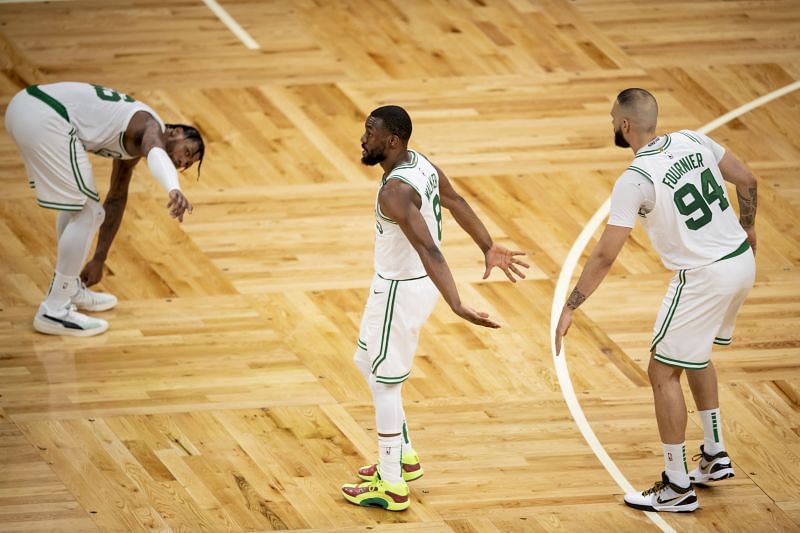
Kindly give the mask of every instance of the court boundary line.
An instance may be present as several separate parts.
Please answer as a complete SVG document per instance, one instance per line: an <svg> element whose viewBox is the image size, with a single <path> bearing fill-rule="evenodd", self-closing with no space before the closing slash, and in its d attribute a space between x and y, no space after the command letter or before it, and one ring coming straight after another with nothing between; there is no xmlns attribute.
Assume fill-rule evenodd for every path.
<svg viewBox="0 0 800 533"><path fill-rule="evenodd" d="M582 435L598 459L620 488L626 493L636 491L628 481L608 454L596 436L587 420L578 400L570 377L566 359L566 339L562 339L561 356L555 351L555 333L557 322L566 299L566 295L580 257L594 234L609 214L610 195L593 215L584 227L567 254L558 277L553 297L550 326L551 340L551 351L560 389L571 415ZM750 111L796 90L800 89L800 80L755 99L723 115L703 126L696 131L706 134ZM657 513L645 512L646 516L664 532L674 533L676 531Z"/></svg>
<svg viewBox="0 0 800 533"><path fill-rule="evenodd" d="M231 15L215 0L202 0L205 4L232 33L250 50L257 50L261 48L258 42L253 39L246 30L245 31ZM33 3L60 2L67 2L72 0L0 0L0 4Z"/></svg>
<svg viewBox="0 0 800 533"><path fill-rule="evenodd" d="M206 5L229 29L249 50L256 50L260 49L259 43L255 41L221 5L215 0L202 0Z"/></svg>

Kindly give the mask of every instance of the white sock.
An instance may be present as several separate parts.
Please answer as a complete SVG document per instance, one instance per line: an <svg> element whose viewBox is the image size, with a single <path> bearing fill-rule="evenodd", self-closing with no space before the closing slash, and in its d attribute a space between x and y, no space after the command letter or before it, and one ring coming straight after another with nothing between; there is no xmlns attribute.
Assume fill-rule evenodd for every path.
<svg viewBox="0 0 800 533"><path fill-rule="evenodd" d="M402 454L413 454L414 450L410 439L410 435L408 430L406 420L404 416L403 420L402 431Z"/></svg>
<svg viewBox="0 0 800 533"><path fill-rule="evenodd" d="M401 434L402 438L402 454L406 454L408 453L413 454L414 450L410 438L410 434L408 428L403 405L402 404L402 395L401 397L401 406L400 404L402 423L402 430Z"/></svg>
<svg viewBox="0 0 800 533"><path fill-rule="evenodd" d="M685 442L678 444L668 444L662 443L665 465L665 470L668 478L672 483L682 487L686 487L690 485L690 479L688 473L685 455Z"/></svg>
<svg viewBox="0 0 800 533"><path fill-rule="evenodd" d="M74 275L66 275L57 271L54 276L48 295L44 301L44 305L48 313L58 317L64 314L71 297L78 291L78 277Z"/></svg>
<svg viewBox="0 0 800 533"><path fill-rule="evenodd" d="M379 471L382 479L390 483L398 483L402 481L401 474L402 422L402 409L401 384L386 384L377 382L374 375L370 375L369 384L372 391L376 417L376 428L379 435ZM385 437L380 435L392 435Z"/></svg>
<svg viewBox="0 0 800 533"><path fill-rule="evenodd" d="M379 436L378 440L379 444L379 470L381 478L391 484L399 483L402 481L401 472L401 453L402 439L400 435L389 437Z"/></svg>
<svg viewBox="0 0 800 533"><path fill-rule="evenodd" d="M713 456L725 449L723 439L720 414L720 408L699 411L704 430L704 450L706 454Z"/></svg>

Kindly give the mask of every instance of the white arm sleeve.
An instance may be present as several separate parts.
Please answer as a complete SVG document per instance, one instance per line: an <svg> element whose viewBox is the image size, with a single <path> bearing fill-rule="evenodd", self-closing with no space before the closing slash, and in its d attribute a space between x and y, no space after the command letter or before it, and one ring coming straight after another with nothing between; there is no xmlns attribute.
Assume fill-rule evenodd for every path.
<svg viewBox="0 0 800 533"><path fill-rule="evenodd" d="M147 158L148 166L152 175L168 193L174 189L180 190L177 172L175 167L164 149L157 147L153 147L149 152Z"/></svg>
<svg viewBox="0 0 800 533"><path fill-rule="evenodd" d="M611 197L610 212L607 224L612 225L633 228L640 209L649 212L653 208L655 200L655 190L653 184L638 174L629 171L623 173L615 184Z"/></svg>

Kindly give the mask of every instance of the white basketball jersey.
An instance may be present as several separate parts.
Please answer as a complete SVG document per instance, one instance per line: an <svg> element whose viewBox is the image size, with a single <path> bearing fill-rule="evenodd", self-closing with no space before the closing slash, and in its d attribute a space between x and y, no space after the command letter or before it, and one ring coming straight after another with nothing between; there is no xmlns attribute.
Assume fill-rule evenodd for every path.
<svg viewBox="0 0 800 533"><path fill-rule="evenodd" d="M77 135L86 150L101 156L119 159L131 159L135 157L128 154L124 148L123 137L133 115L139 111L147 111L159 124L163 132L165 128L164 123L156 113L147 105L136 101L127 95L105 87L85 83L69 82L62 82L38 86L39 90L59 103L66 109L69 122L75 127Z"/></svg>
<svg viewBox="0 0 800 533"><path fill-rule="evenodd" d="M688 130L681 131L658 137L638 152L628 171L635 171L653 182L656 195L654 207L649 213L640 212L643 224L654 246L666 267L673 270L689 269L708 265L739 249L745 243L747 236L739 222L730 200L714 153L706 143L714 143L709 138Z"/></svg>
<svg viewBox="0 0 800 533"><path fill-rule="evenodd" d="M376 199L375 213L376 221L375 252L375 271L381 278L393 280L405 280L424 277L426 273L419 256L397 223L382 214L377 197ZM441 204L439 194L439 177L433 165L423 156L410 149L411 162L395 167L382 183L381 187L390 180L400 180L411 186L419 195L421 199L420 211L431 235L437 246L441 244Z"/></svg>

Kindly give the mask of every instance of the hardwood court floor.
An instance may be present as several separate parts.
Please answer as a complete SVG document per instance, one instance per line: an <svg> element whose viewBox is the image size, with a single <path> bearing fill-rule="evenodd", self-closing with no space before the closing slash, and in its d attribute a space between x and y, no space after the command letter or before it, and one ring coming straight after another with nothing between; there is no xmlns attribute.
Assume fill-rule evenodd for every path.
<svg viewBox="0 0 800 533"><path fill-rule="evenodd" d="M576 236L605 198L631 154L613 147L609 112L614 95L627 86L643 86L655 92L662 107L661 131L699 127L738 106L800 78L800 2L759 0L659 2L620 0L253 1L223 0L222 4L262 47L250 51L198 0L111 2L83 1L0 4L0 112L26 83L68 80L90 81L118 88L152 105L165 120L197 123L209 143L201 180L188 171L183 186L196 211L181 226L168 218L163 194L144 168L137 169L123 225L113 247L101 287L121 298L117 308L104 314L112 328L97 339L61 339L33 333L30 320L50 281L54 258L54 213L36 207L15 148L3 130L0 142L0 531L262 531L287 528L328 531L438 531L657 531L646 515L623 506L620 490L585 443L563 404L549 350L549 314L556 277ZM338 488L377 453L370 393L350 360L372 272L373 204L378 171L360 166L358 140L368 111L386 102L404 105L414 118L413 144L440 165L481 216L497 241L525 251L532 265L527 280L513 286L496 274L483 283L481 254L450 218L446 218L443 247L465 301L498 317L502 330L482 331L459 320L441 303L423 330L413 375L403 388L412 439L427 473L412 485L413 507L400 515L348 505ZM800 187L800 93L792 93L744 115L711 134L749 164L759 178L757 283L739 318L734 345L716 350L726 443L738 475L721 486L699 490L701 509L691 515L662 517L677 531L788 531L800 529ZM669 277L638 227L603 286L582 309L568 339L570 373L587 419L613 460L635 487L649 486L663 467L645 366L652 322ZM703 435L693 411L686 436L692 454ZM109 161L94 160L99 190L108 189Z"/></svg>

